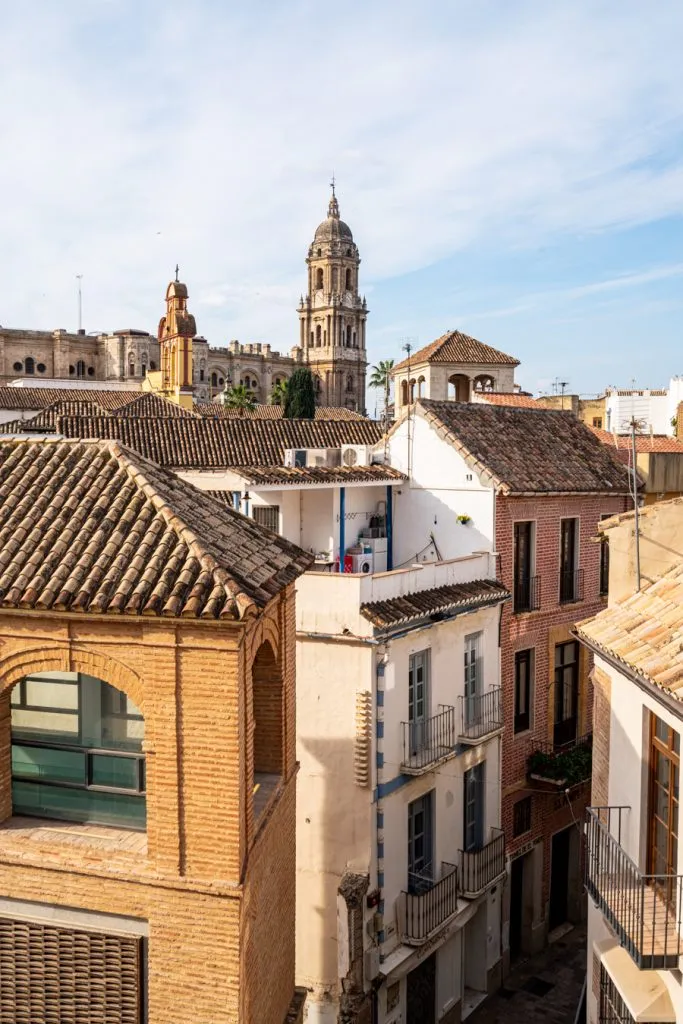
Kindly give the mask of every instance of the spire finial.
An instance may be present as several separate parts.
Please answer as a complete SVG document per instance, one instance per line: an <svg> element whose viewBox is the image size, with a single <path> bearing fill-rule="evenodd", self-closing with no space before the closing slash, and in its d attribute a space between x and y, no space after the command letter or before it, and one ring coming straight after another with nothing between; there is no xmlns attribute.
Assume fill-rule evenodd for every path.
<svg viewBox="0 0 683 1024"><path fill-rule="evenodd" d="M179 266L180 265L176 264L175 271L175 282L179 284Z"/></svg>
<svg viewBox="0 0 683 1024"><path fill-rule="evenodd" d="M328 217L339 219L339 207L335 192L336 180L333 172L330 186L331 184L332 195L328 207Z"/></svg>

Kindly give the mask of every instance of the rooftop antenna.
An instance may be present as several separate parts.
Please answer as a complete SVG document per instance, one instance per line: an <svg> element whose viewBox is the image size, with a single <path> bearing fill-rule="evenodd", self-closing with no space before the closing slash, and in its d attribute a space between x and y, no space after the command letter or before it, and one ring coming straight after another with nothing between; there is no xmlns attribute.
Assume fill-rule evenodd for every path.
<svg viewBox="0 0 683 1024"><path fill-rule="evenodd" d="M82 330L82 282L83 274L77 274L76 277L78 281L78 333L80 334Z"/></svg>
<svg viewBox="0 0 683 1024"><path fill-rule="evenodd" d="M561 408L564 412L564 402L565 388L568 386L569 382L565 381L559 381L558 379L558 384L561 390Z"/></svg>
<svg viewBox="0 0 683 1024"><path fill-rule="evenodd" d="M635 548L635 563L636 591L640 591L641 587L640 552L639 517L638 494L638 480L636 464L637 455L636 436L636 431L642 431L645 425L644 422L632 417L628 423L631 434L631 443L632 447L631 454L631 480L632 496L634 504Z"/></svg>
<svg viewBox="0 0 683 1024"><path fill-rule="evenodd" d="M407 414L408 452L408 478L411 478L412 461L411 408L413 397L414 397L411 385L411 371L410 358L413 347L410 340L406 340L402 346L402 350L407 353L407 384L408 406Z"/></svg>

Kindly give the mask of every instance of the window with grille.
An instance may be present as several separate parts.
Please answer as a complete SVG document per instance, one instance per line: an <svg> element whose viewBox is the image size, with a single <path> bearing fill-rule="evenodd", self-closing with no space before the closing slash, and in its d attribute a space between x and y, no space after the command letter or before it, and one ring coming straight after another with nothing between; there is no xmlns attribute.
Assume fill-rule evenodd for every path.
<svg viewBox="0 0 683 1024"><path fill-rule="evenodd" d="M253 518L259 525L276 533L279 531L279 506L253 506Z"/></svg>
<svg viewBox="0 0 683 1024"><path fill-rule="evenodd" d="M533 649L526 649L515 653L514 702L514 733L524 732L530 729L531 722L533 660Z"/></svg>
<svg viewBox="0 0 683 1024"><path fill-rule="evenodd" d="M0 1024L33 1024L40 1021L54 1021L60 1024L97 1024L104 1021L115 1021L119 1024L140 1024L144 1021L142 937L132 935L115 935L4 917L0 917Z"/></svg>
<svg viewBox="0 0 683 1024"><path fill-rule="evenodd" d="M531 821L532 799L530 795L514 803L513 810L513 835L516 837L525 833L531 830Z"/></svg>

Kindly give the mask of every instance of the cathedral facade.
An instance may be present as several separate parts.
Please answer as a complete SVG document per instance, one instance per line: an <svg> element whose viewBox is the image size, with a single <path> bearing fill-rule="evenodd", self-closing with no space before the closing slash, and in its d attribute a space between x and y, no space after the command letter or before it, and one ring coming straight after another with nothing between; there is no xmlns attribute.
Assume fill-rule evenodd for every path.
<svg viewBox="0 0 683 1024"><path fill-rule="evenodd" d="M326 219L318 226L307 255L308 281L306 295L301 297L299 308L299 341L287 356L273 350L267 342L244 343L234 340L223 347L213 347L203 336L195 334L192 340L192 389L195 400L209 401L225 389L243 383L261 404L267 402L275 386L288 380L296 367L308 365L314 374L317 404L364 411L366 359L365 325L368 309L359 292L359 255L350 228L340 219L338 202L333 188ZM0 384L19 378L35 383L57 379L86 384L98 381L122 382L140 386L146 375L162 371L159 334L128 328L105 334L88 334L83 330L77 332L7 329L0 326ZM187 287L177 280L168 287L180 286L187 302Z"/></svg>

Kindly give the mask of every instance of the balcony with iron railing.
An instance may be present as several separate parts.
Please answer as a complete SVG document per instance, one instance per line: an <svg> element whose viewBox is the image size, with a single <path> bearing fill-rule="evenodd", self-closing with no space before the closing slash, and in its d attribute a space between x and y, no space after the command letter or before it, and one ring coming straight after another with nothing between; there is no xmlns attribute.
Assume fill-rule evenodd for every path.
<svg viewBox="0 0 683 1024"><path fill-rule="evenodd" d="M683 876L670 874L644 874L621 846L625 833L625 813L631 809L625 806L588 808L586 828L586 889L639 969L648 970L677 969L682 950L681 933L681 910L683 895Z"/></svg>
<svg viewBox="0 0 683 1024"><path fill-rule="evenodd" d="M584 588L584 569L575 569L574 570L560 571L559 578L559 603L564 604L582 601L584 596L583 592Z"/></svg>
<svg viewBox="0 0 683 1024"><path fill-rule="evenodd" d="M517 613L530 612L540 609L541 581L541 577L537 575L515 579L513 589L513 612Z"/></svg>
<svg viewBox="0 0 683 1024"><path fill-rule="evenodd" d="M403 943L413 946L419 946L426 942L437 932L457 913L458 906L459 879L457 866L446 862L442 862L440 880L433 879L429 872L409 875L408 891L404 891L399 895L398 912L399 926Z"/></svg>
<svg viewBox="0 0 683 1024"><path fill-rule="evenodd" d="M502 687L497 687L485 692L469 696L459 696L458 742L465 744L477 744L503 728Z"/></svg>
<svg viewBox="0 0 683 1024"><path fill-rule="evenodd" d="M476 898L499 881L505 874L505 839L504 832L497 828L491 828L491 838L477 850L460 851L460 882L462 895L468 898Z"/></svg>
<svg viewBox="0 0 683 1024"><path fill-rule="evenodd" d="M592 732L565 743L557 744L534 742L534 748L527 761L527 773L533 782L562 789L580 784L589 780L592 773Z"/></svg>
<svg viewBox="0 0 683 1024"><path fill-rule="evenodd" d="M401 723L402 735L402 755L401 770L403 774L419 775L431 770L439 763L455 755L456 733L456 712L453 706L440 705L437 715L418 721Z"/></svg>

